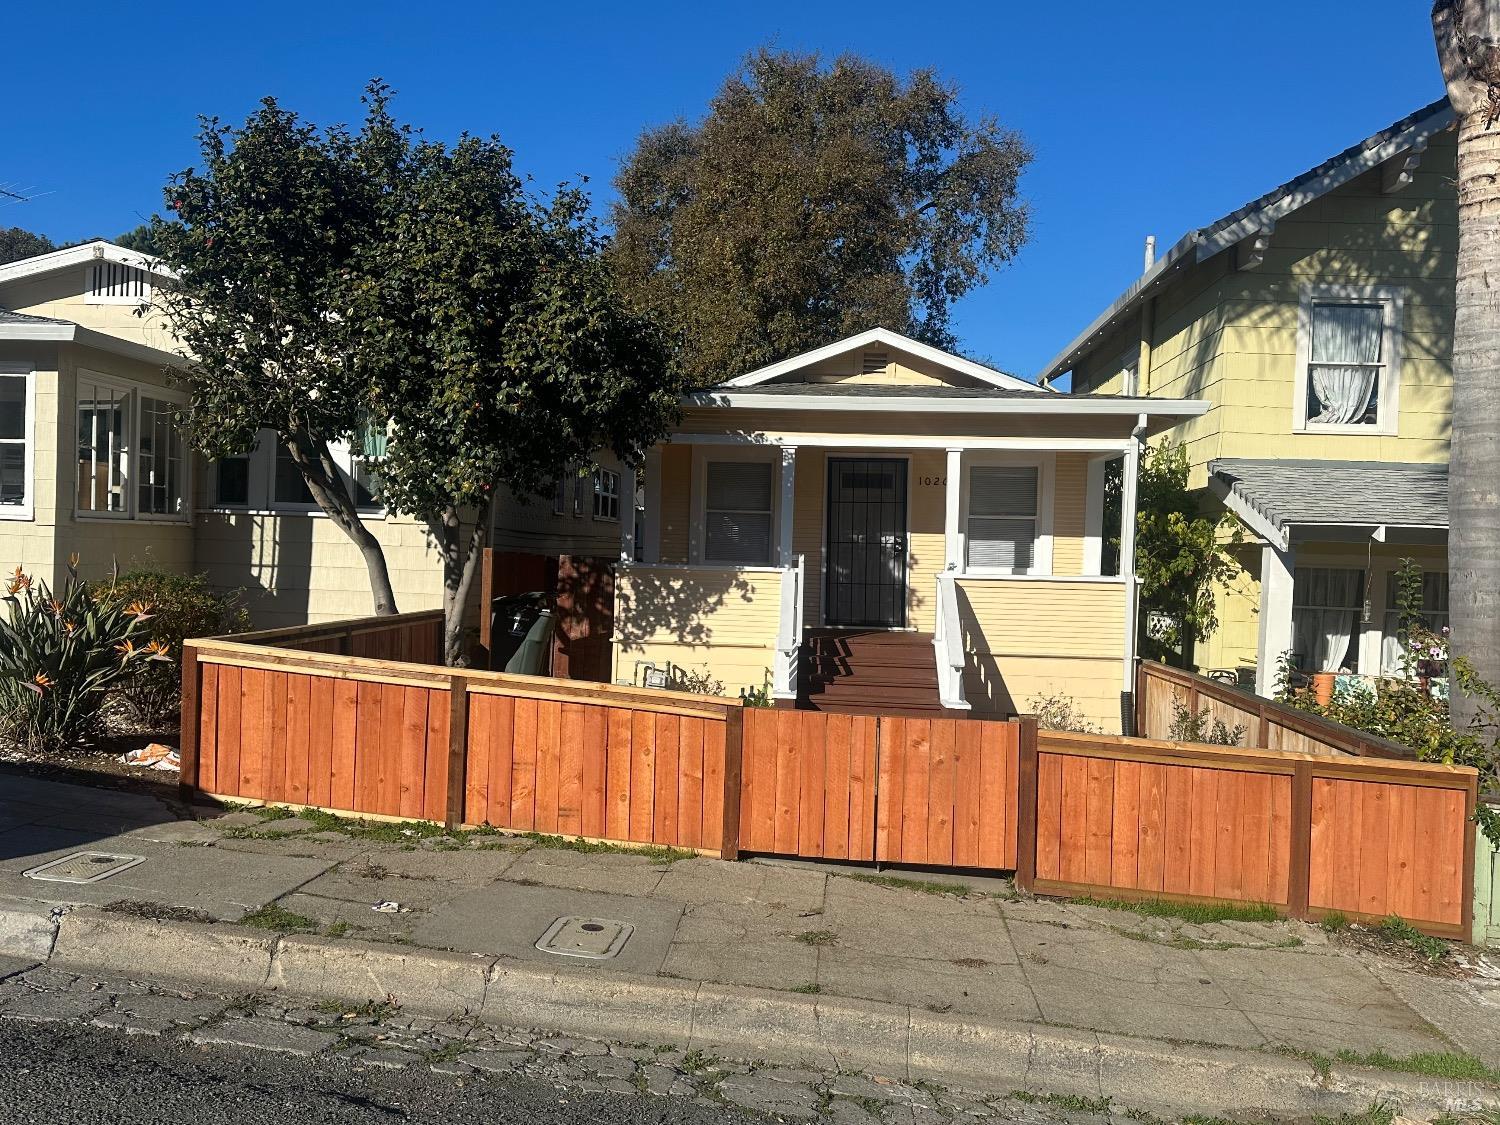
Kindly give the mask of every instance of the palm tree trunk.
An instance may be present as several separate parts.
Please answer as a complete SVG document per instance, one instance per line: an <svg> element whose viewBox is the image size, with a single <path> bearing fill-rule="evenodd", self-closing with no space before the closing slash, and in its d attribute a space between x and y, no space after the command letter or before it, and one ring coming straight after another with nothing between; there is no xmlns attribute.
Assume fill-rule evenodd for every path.
<svg viewBox="0 0 1500 1125"><path fill-rule="evenodd" d="M1480 107L1460 118L1458 153L1459 240L1453 345L1452 423L1449 486L1450 615L1453 653L1467 658L1481 678L1492 684L1500 684L1500 123L1487 127L1487 109ZM1451 701L1455 727L1465 728L1475 715L1475 700L1455 691Z"/></svg>

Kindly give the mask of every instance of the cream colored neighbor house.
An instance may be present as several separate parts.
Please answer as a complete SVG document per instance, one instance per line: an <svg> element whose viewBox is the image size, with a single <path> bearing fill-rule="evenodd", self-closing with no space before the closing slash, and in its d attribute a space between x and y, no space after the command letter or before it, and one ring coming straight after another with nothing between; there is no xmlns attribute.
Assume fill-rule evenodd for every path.
<svg viewBox="0 0 1500 1125"><path fill-rule="evenodd" d="M173 279L169 270L137 252L105 242L93 242L0 266L0 568L21 567L52 584L75 552L86 576L103 576L113 565L205 574L221 589L242 589L256 623L271 627L369 614L371 595L364 565L352 544L315 508L293 463L268 433L250 455L211 465L191 453L171 420L185 398L166 375L181 351L153 307L154 288ZM614 555L619 542L618 466L560 484L558 497L527 502L508 496L496 507L496 545ZM382 511L372 501L363 517L383 546L400 609L417 610L441 606L441 565L423 525ZM354 485L368 497L361 471L345 447L334 449ZM614 482L615 500L594 500Z"/></svg>
<svg viewBox="0 0 1500 1125"><path fill-rule="evenodd" d="M1272 691L1279 656L1289 652L1300 669L1379 676L1400 670L1393 576L1402 557L1415 557L1425 568L1424 610L1433 626L1447 619L1446 506L1457 216L1454 117L1446 102L1439 100L1175 243L1040 373L1044 383L1071 373L1074 393L1118 392L1156 398L1202 397L1213 405L1207 413L1186 420L1168 436L1187 446L1194 486L1238 516L1251 537L1238 578L1218 591L1219 631L1195 653L1202 668L1236 670L1263 693Z"/></svg>
<svg viewBox="0 0 1500 1125"><path fill-rule="evenodd" d="M878 328L690 395L678 428L646 459L640 540L624 525L614 618L615 680L660 683L706 676L726 691L765 690L784 706L1007 715L1024 710L1037 694L1066 694L1105 730L1119 731L1122 699L1133 686L1135 577L1102 573L1104 462L1123 456L1131 480L1142 439L1207 409L1207 403L1111 395L1063 395Z"/></svg>

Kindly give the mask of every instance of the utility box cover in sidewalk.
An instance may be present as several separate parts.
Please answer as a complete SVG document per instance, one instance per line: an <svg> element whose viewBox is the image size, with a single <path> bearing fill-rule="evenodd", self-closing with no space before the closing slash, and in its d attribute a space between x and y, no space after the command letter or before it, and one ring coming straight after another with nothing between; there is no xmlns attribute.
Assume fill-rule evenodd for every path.
<svg viewBox="0 0 1500 1125"><path fill-rule="evenodd" d="M625 945L633 932L633 925L608 919L575 917L562 917L555 920L535 945L538 950L563 956L600 960L610 959L616 956Z"/></svg>
<svg viewBox="0 0 1500 1125"><path fill-rule="evenodd" d="M69 855L23 872L23 877L41 881L51 881L84 884L97 882L145 862L145 856L85 851Z"/></svg>

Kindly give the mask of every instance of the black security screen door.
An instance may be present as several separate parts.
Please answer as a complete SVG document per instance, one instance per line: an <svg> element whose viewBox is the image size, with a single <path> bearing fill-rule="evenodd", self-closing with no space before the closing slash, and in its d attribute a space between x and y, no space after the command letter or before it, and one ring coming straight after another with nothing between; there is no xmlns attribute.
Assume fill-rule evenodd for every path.
<svg viewBox="0 0 1500 1125"><path fill-rule="evenodd" d="M826 617L829 625L903 627L906 621L907 462L895 459L829 458Z"/></svg>

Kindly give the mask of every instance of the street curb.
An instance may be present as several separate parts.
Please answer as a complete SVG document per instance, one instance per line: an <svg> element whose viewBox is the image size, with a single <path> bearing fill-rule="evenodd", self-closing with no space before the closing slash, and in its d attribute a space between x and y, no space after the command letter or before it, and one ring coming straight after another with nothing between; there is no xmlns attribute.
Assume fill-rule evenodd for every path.
<svg viewBox="0 0 1500 1125"><path fill-rule="evenodd" d="M675 1044L709 1053L947 1084L977 1092L1002 1094L1017 1090L1110 1099L1135 1109L1189 1113L1265 1112L1290 1116L1359 1112L1380 1101L1415 1117L1500 1108L1500 1089L1481 1083L1440 1079L1337 1064L1324 1074L1305 1062L1256 1051L1183 1045L1072 1029L935 1013L900 1005L539 964L516 960L321 937L268 935L239 926L150 920L86 907L70 909L55 926L44 906L0 901L0 953L65 967L171 981L184 978L224 991L251 992L267 989L352 1003L392 1000L411 1012L442 1018L462 1011L491 1023L640 1043Z"/></svg>

